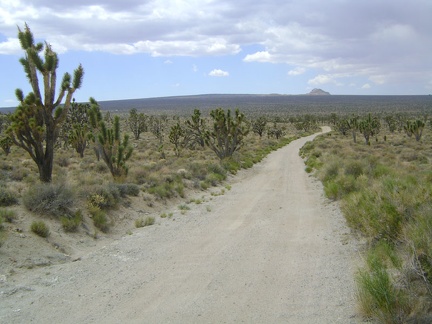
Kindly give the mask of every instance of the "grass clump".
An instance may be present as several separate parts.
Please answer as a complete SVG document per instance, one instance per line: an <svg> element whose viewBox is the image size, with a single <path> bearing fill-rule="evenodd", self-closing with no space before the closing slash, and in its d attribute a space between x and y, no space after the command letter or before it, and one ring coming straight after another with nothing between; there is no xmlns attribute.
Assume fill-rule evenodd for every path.
<svg viewBox="0 0 432 324"><path fill-rule="evenodd" d="M81 210L78 210L74 215L70 217L66 216L61 217L61 222L62 226L66 233L67 232L76 232L81 224L83 219L83 216Z"/></svg>
<svg viewBox="0 0 432 324"><path fill-rule="evenodd" d="M7 235L5 231L4 230L4 226L3 224L4 220L0 215L0 248L3 245L7 238Z"/></svg>
<svg viewBox="0 0 432 324"><path fill-rule="evenodd" d="M86 195L89 197L87 199L88 205L101 209L105 210L115 208L120 200L121 196L120 192L118 188L115 184L111 183L104 186L102 185L94 187L92 191Z"/></svg>
<svg viewBox="0 0 432 324"><path fill-rule="evenodd" d="M13 192L6 188L2 187L0 187L0 206L9 206L14 205L18 203L18 200L16 196Z"/></svg>
<svg viewBox="0 0 432 324"><path fill-rule="evenodd" d="M404 323L409 313L411 308L407 294L396 286L393 281L382 258L383 255L379 249L374 249L368 252L367 264L367 268L359 271L356 278L357 288L357 296L362 312L365 316L378 319L384 323Z"/></svg>
<svg viewBox="0 0 432 324"><path fill-rule="evenodd" d="M13 223L17 218L17 214L16 211L3 208L0 208L0 218L4 221L9 223Z"/></svg>
<svg viewBox="0 0 432 324"><path fill-rule="evenodd" d="M50 235L50 231L48 225L43 221L33 221L30 228L32 232L36 234L41 237L46 238Z"/></svg>
<svg viewBox="0 0 432 324"><path fill-rule="evenodd" d="M39 183L29 188L24 194L22 198L25 207L32 212L60 217L60 215L69 214L75 199L75 195L72 189L68 186L62 183L61 184L43 183Z"/></svg>
<svg viewBox="0 0 432 324"><path fill-rule="evenodd" d="M105 233L109 231L110 226L107 215L106 214L103 210L95 208L91 212L93 223L96 228Z"/></svg>
<svg viewBox="0 0 432 324"><path fill-rule="evenodd" d="M155 218L151 216L149 216L145 218L140 218L135 220L135 227L138 228L149 226L153 225L155 222Z"/></svg>
<svg viewBox="0 0 432 324"><path fill-rule="evenodd" d="M140 189L138 185L133 183L125 183L123 184L116 184L117 190L118 188L119 193L122 198L129 196L135 196L135 197L139 195Z"/></svg>

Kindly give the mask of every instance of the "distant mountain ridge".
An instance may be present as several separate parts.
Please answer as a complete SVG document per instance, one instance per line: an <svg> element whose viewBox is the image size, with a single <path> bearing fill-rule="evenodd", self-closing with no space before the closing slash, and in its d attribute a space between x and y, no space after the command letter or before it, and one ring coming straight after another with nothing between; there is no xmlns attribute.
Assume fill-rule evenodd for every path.
<svg viewBox="0 0 432 324"><path fill-rule="evenodd" d="M318 88L315 88L309 92L308 95L331 95L330 93Z"/></svg>

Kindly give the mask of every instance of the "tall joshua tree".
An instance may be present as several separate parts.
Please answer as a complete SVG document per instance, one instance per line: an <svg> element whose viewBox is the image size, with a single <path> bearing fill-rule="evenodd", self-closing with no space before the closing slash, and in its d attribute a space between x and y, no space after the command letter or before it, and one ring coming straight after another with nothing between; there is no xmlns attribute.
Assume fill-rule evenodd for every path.
<svg viewBox="0 0 432 324"><path fill-rule="evenodd" d="M74 92L81 87L84 71L81 63L74 72L73 79L69 73L65 73L61 82L58 96L56 96L56 85L57 77L56 72L59 62L57 53L53 51L50 44L36 43L30 29L26 23L24 30L18 29L18 37L25 56L20 60L32 89L25 98L22 89L16 89L16 97L20 103L16 110L11 117L12 125L8 128L8 133L14 144L24 149L37 165L41 182L50 182L52 178L52 173L54 153L54 145L59 134L60 128L66 117ZM45 47L44 57L39 56ZM42 76L41 86L39 80ZM63 98L65 101L62 105Z"/></svg>

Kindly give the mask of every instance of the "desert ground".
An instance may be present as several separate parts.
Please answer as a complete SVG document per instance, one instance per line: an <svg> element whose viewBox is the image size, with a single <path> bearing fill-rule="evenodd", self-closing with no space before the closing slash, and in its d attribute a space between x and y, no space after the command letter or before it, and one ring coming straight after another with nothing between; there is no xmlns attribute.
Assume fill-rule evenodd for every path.
<svg viewBox="0 0 432 324"><path fill-rule="evenodd" d="M220 187L224 194L195 193L203 203L191 205L191 209L181 214L176 206L172 206L172 217L158 218L155 225L134 230L113 240L101 239L80 249L58 251L57 258L64 254L65 262L53 262L33 267L22 267L15 271L3 267L0 279L0 322L5 323L312 323L361 323L361 318L356 312L354 276L361 246L351 235L337 204L324 197L320 182L304 171L304 164L298 153L300 147L313 138L318 134L296 140L274 152L254 167L240 172L228 181L230 190ZM17 240L26 241L25 234L17 233ZM135 205L128 212L138 212L141 208Z"/></svg>

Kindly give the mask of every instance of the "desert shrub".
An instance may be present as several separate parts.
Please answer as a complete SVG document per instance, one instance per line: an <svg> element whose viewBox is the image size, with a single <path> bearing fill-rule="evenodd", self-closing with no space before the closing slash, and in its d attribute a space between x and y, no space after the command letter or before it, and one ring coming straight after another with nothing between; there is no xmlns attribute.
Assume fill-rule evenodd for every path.
<svg viewBox="0 0 432 324"><path fill-rule="evenodd" d="M404 323L406 318L409 313L410 309L409 301L408 297L404 291L397 288L388 272L385 264L381 258L381 254L372 249L368 254L367 261L367 267L359 271L356 278L357 288L357 296L362 311L366 316L374 318L384 323Z"/></svg>
<svg viewBox="0 0 432 324"><path fill-rule="evenodd" d="M154 186L147 189L148 193L152 194L161 199L167 199L171 198L175 196L175 192L173 184L168 182L164 182L166 183L159 184Z"/></svg>
<svg viewBox="0 0 432 324"><path fill-rule="evenodd" d="M28 176L29 172L28 170L23 168L24 167L16 166L11 171L9 175L10 179L14 181L21 181L26 177Z"/></svg>
<svg viewBox="0 0 432 324"><path fill-rule="evenodd" d="M174 189L181 198L184 198L185 196L184 185L182 181L179 181L174 184Z"/></svg>
<svg viewBox="0 0 432 324"><path fill-rule="evenodd" d="M147 192L155 196L160 199L168 199L176 196L177 195L181 197L185 197L184 186L183 181L180 175L175 175L172 177L167 178L164 182L156 184L147 189Z"/></svg>
<svg viewBox="0 0 432 324"><path fill-rule="evenodd" d="M46 214L60 217L61 215L70 214L70 208L73 204L75 200L75 193L71 188L63 183L56 184L48 183L39 183L32 186L23 194L23 202L25 207L30 211L41 214Z"/></svg>
<svg viewBox="0 0 432 324"><path fill-rule="evenodd" d="M0 215L0 248L3 245L7 238L7 234L4 230L4 226L3 225L4 220Z"/></svg>
<svg viewBox="0 0 432 324"><path fill-rule="evenodd" d="M70 216L65 216L61 217L61 222L63 229L67 232L76 232L83 219L83 216L81 210L78 210L73 216L69 217Z"/></svg>
<svg viewBox="0 0 432 324"><path fill-rule="evenodd" d="M224 180L226 179L226 176L216 173L210 172L206 177L204 181L208 183L211 186L216 186Z"/></svg>
<svg viewBox="0 0 432 324"><path fill-rule="evenodd" d="M17 214L15 211L2 208L0 208L0 218L1 218L5 221L9 223L11 223L15 220L17 219Z"/></svg>
<svg viewBox="0 0 432 324"><path fill-rule="evenodd" d="M358 178L359 176L363 174L363 166L361 162L359 161L349 161L345 164L344 168L346 176L347 175L353 176L354 178Z"/></svg>
<svg viewBox="0 0 432 324"><path fill-rule="evenodd" d="M96 228L105 233L109 231L109 223L108 218L106 214L103 210L95 208L91 211L93 223Z"/></svg>
<svg viewBox="0 0 432 324"><path fill-rule="evenodd" d="M50 235L50 231L48 225L43 221L33 221L30 228L32 232L36 234L41 237L45 238L49 236Z"/></svg>
<svg viewBox="0 0 432 324"><path fill-rule="evenodd" d="M116 186L118 190L121 197L132 196L138 196L140 191L140 190L139 186L133 183L124 183L122 184L116 184Z"/></svg>
<svg viewBox="0 0 432 324"><path fill-rule="evenodd" d="M334 200L342 199L345 196L349 194L358 190L360 184L354 176L350 175L339 175L336 179L330 180L324 183L324 190L327 197Z"/></svg>
<svg viewBox="0 0 432 324"><path fill-rule="evenodd" d="M228 158L230 159L225 159L222 161L222 165L224 168L226 170L232 174L236 174L241 168L241 164L238 161L233 158Z"/></svg>
<svg viewBox="0 0 432 324"><path fill-rule="evenodd" d="M335 160L332 161L327 163L322 169L321 175L321 179L325 182L329 181L337 177L339 173L339 171L341 167L341 161Z"/></svg>
<svg viewBox="0 0 432 324"><path fill-rule="evenodd" d="M14 193L8 189L3 187L0 187L0 206L10 206L18 203L18 200L15 193Z"/></svg>
<svg viewBox="0 0 432 324"><path fill-rule="evenodd" d="M376 238L385 238L393 240L397 238L401 230L402 216L392 202L384 196L380 196L380 189L375 189L376 188L368 191L366 190L350 195L342 202L341 207L349 225L360 230L364 234L369 237Z"/></svg>
<svg viewBox="0 0 432 324"><path fill-rule="evenodd" d="M430 286L432 283L432 211L432 207L429 203L421 209L415 219L412 219L405 229L405 240L409 243L411 256L414 261L415 270L418 275L424 279L426 279Z"/></svg>
<svg viewBox="0 0 432 324"><path fill-rule="evenodd" d="M116 207L121 198L119 189L116 184L111 183L106 185L95 186L88 195L87 201L90 206L96 207L100 209L108 209Z"/></svg>
<svg viewBox="0 0 432 324"><path fill-rule="evenodd" d="M58 156L56 160L57 164L61 167L68 167L70 163L69 157L65 156Z"/></svg>
<svg viewBox="0 0 432 324"><path fill-rule="evenodd" d="M204 180L207 174L208 170L207 166L203 163L193 162L188 167L190 173L192 178L195 178L200 180Z"/></svg>
<svg viewBox="0 0 432 324"><path fill-rule="evenodd" d="M377 179L388 175L392 175L393 173L390 167L383 164L377 163L379 164L372 164L369 168L369 173L372 178Z"/></svg>
<svg viewBox="0 0 432 324"><path fill-rule="evenodd" d="M308 157L305 163L307 167L308 171L309 169L308 173L312 172L313 169L319 169L321 168L323 164L317 156L313 155L312 155Z"/></svg>
<svg viewBox="0 0 432 324"><path fill-rule="evenodd" d="M139 228L147 226L150 226L154 224L155 222L155 218L150 216L149 216L145 218L146 219L142 218L136 219L135 223L135 227Z"/></svg>

